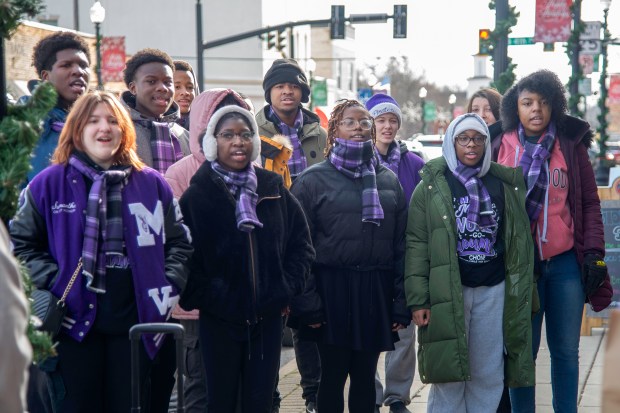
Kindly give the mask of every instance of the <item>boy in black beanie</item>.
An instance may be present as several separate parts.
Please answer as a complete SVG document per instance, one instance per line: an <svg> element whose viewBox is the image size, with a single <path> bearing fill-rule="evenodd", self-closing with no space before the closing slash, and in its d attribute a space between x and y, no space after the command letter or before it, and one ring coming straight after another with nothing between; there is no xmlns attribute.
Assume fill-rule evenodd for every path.
<svg viewBox="0 0 620 413"><path fill-rule="evenodd" d="M314 113L302 107L301 103L308 103L310 95L310 85L304 72L294 59L276 59L265 75L263 85L267 105L256 113L256 118L260 135L269 138L279 134L288 136L292 146L292 154L288 162L288 166L292 181L307 167L324 160L327 133L320 125L319 117ZM316 397L320 376L320 361L316 343L309 341L299 341L297 337L297 331L293 328L293 341L297 362L302 379L303 397L306 403L306 412L312 413L316 412ZM280 396L276 386L274 397L274 406L272 412L277 412L279 408Z"/></svg>

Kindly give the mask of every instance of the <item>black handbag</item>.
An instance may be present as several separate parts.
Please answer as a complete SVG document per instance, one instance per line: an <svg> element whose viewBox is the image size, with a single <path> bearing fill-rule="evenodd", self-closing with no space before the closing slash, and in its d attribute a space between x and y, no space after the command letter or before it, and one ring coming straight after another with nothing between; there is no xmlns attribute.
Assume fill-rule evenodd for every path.
<svg viewBox="0 0 620 413"><path fill-rule="evenodd" d="M68 294L77 277L82 265L82 259L80 258L77 266L60 300L52 294L49 290L34 290L31 295L33 301L32 310L34 315L41 320L41 325L37 327L37 330L48 332L54 338L59 332L65 315L67 310L65 301Z"/></svg>

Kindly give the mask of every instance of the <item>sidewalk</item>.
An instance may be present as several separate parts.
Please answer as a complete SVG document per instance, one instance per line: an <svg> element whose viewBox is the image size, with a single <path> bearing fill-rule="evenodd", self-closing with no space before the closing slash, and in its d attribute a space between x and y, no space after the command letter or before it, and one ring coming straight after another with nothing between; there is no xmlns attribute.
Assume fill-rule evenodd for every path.
<svg viewBox="0 0 620 413"><path fill-rule="evenodd" d="M580 344L579 413L600 413L602 382L602 371L603 365L605 328L592 328L592 336L582 336ZM300 378L294 358L280 369L279 389L283 398L280 413L301 413L305 412L301 388L299 384ZM539 352L536 370L537 392L536 390L537 413L553 413L550 377L550 357L546 343L546 338L543 325L543 338ZM411 389L412 402L408 409L415 413L425 413L430 385L421 384L416 368L415 380ZM382 354L379 363L379 375L384 378L384 358ZM388 413L388 407L383 407L380 412ZM345 407L345 412L349 411Z"/></svg>

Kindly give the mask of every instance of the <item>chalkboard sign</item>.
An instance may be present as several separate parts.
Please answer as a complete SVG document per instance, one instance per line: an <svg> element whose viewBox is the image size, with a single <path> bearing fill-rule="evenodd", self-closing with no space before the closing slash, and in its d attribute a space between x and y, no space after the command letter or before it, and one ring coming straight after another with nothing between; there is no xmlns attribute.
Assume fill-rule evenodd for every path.
<svg viewBox="0 0 620 413"><path fill-rule="evenodd" d="M614 292L611 305L607 309L597 313L593 311L589 305L586 306L586 316L591 317L608 318L610 310L620 307L620 200L601 200L601 209L604 228L605 249L606 253L605 258Z"/></svg>

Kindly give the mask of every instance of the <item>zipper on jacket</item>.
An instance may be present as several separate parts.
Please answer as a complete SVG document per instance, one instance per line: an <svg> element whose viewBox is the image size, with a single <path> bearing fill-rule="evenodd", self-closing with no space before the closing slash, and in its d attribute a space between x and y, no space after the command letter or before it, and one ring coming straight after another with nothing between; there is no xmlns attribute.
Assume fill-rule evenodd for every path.
<svg viewBox="0 0 620 413"><path fill-rule="evenodd" d="M258 315L257 292L256 267L255 258L254 245L251 231L248 235L250 254L250 266L252 286L252 296L254 315L254 320L255 324L258 320ZM250 322L248 319L248 325Z"/></svg>

